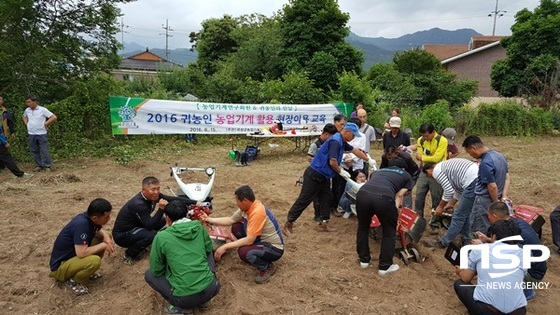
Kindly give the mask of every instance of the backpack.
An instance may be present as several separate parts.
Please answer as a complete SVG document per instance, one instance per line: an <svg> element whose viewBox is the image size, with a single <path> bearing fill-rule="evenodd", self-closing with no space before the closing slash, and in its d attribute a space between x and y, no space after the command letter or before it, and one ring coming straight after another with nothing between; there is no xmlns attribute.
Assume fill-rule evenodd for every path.
<svg viewBox="0 0 560 315"><path fill-rule="evenodd" d="M438 147L441 139L441 135L439 134L438 134L435 139L436 139L436 147ZM424 146L425 139L422 137L420 141L420 144L423 149L424 149L424 148L423 144Z"/></svg>

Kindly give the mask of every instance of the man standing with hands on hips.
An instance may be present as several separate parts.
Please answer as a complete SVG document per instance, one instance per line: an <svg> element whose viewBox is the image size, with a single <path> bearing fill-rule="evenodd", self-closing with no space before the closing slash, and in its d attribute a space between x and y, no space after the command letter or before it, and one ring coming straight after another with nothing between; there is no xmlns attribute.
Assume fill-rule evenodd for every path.
<svg viewBox="0 0 560 315"><path fill-rule="evenodd" d="M37 104L37 98L34 96L28 96L26 99L26 105L28 106L23 113L23 121L28 130L30 150L34 158L36 166L35 171L51 171L51 160L48 149L48 145L47 130L50 125L56 121L57 117L46 108Z"/></svg>

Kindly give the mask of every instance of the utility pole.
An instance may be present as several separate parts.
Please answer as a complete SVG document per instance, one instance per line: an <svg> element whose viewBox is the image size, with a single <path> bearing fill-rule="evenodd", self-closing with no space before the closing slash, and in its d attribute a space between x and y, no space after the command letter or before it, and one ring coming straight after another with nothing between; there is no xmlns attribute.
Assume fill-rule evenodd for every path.
<svg viewBox="0 0 560 315"><path fill-rule="evenodd" d="M124 49L124 33L125 33L124 29L129 27L128 25L124 25L123 19L121 16L121 21L120 25L121 31L121 44L123 47Z"/></svg>
<svg viewBox="0 0 560 315"><path fill-rule="evenodd" d="M495 36L495 34L497 18L503 16L503 15L508 12L504 10L498 10L498 1L500 0L496 0L495 6L495 10L491 12L488 16L491 17L493 16L493 27L492 36Z"/></svg>
<svg viewBox="0 0 560 315"><path fill-rule="evenodd" d="M168 41L169 37L170 37L174 36L168 33L174 30L170 28L168 24L168 19L166 19L166 23L164 27L164 25L162 25L162 28L165 29L165 57L167 61L169 59L168 55L169 57Z"/></svg>

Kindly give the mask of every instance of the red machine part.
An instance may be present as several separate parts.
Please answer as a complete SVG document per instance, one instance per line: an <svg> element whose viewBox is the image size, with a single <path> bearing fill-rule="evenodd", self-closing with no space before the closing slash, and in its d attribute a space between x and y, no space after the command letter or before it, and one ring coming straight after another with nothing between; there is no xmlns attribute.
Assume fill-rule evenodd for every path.
<svg viewBox="0 0 560 315"><path fill-rule="evenodd" d="M188 216L189 216L191 220L197 220L200 218L200 214L203 212L210 216L211 212L211 209L207 206L201 206L193 205L189 205L187 209Z"/></svg>

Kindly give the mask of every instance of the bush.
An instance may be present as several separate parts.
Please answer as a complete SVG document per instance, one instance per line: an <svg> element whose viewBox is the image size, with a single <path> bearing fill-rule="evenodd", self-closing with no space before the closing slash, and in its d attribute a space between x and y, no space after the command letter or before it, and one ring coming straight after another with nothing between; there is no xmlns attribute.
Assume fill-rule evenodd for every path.
<svg viewBox="0 0 560 315"><path fill-rule="evenodd" d="M445 100L438 100L436 103L426 106L422 112L422 114L420 117L421 124L425 123L429 123L434 124L435 130L439 132L448 127L455 127L454 121L449 110L449 103Z"/></svg>
<svg viewBox="0 0 560 315"><path fill-rule="evenodd" d="M472 134L502 136L530 136L550 134L555 125L555 115L554 111L549 111L539 108L524 108L519 104L510 102L489 103L481 103L476 109L465 107L461 108L457 115L458 131L467 134Z"/></svg>

